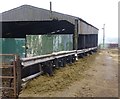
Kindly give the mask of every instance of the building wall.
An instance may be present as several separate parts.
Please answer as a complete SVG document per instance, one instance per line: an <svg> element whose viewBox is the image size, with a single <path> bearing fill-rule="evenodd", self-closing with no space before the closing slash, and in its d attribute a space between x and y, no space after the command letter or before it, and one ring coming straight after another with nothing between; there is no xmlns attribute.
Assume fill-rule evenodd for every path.
<svg viewBox="0 0 120 99"><path fill-rule="evenodd" d="M85 22L81 20L79 20L78 23L78 34L98 34L98 29Z"/></svg>
<svg viewBox="0 0 120 99"><path fill-rule="evenodd" d="M27 53L27 57L36 56L41 55L50 54L54 52L65 51L73 50L73 37L70 33L69 35L27 35L26 39L27 43L27 48L28 46Z"/></svg>
<svg viewBox="0 0 120 99"><path fill-rule="evenodd" d="M78 50L87 48L96 47L98 46L98 34L79 34L78 37L79 35L78 40Z"/></svg>
<svg viewBox="0 0 120 99"><path fill-rule="evenodd" d="M25 57L25 39L23 38L15 39L17 38L0 38L0 46L2 46L0 50L1 53L4 54L17 54L21 56L21 57Z"/></svg>

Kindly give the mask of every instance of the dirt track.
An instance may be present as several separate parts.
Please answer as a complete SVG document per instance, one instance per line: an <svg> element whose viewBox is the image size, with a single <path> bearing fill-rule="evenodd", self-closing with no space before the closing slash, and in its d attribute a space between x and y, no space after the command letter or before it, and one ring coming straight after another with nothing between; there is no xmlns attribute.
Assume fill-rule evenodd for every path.
<svg viewBox="0 0 120 99"><path fill-rule="evenodd" d="M41 76L35 79L29 83L25 89L21 92L20 97L62 97L118 97L118 51L117 49L114 49L110 50L103 50L98 52L98 53L88 56L83 59L81 59L73 65L65 67L55 71L55 73L53 77Z"/></svg>

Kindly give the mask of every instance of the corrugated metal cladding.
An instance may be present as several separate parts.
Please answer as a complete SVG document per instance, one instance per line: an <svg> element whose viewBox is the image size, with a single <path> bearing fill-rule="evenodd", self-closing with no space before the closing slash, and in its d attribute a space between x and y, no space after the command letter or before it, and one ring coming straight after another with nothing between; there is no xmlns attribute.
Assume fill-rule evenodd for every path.
<svg viewBox="0 0 120 99"><path fill-rule="evenodd" d="M8 21L6 22L11 21L40 21L51 20L51 14L50 10L48 10L40 8L35 7L28 5L24 5L22 6L21 6L17 8L7 11L2 13L2 21ZM63 14L56 12L53 11L52 14L53 19L66 20L74 24L74 21L76 17L74 17L69 15Z"/></svg>
<svg viewBox="0 0 120 99"><path fill-rule="evenodd" d="M66 35L38 35L40 36L36 35L28 35L26 36L27 46L28 50L27 48L27 57L35 56L40 55L50 54L50 53L62 51L66 51L73 50L73 42L72 38L73 40L73 35L67 34L68 35L64 34Z"/></svg>
<svg viewBox="0 0 120 99"><path fill-rule="evenodd" d="M21 58L22 57L25 57L25 38L10 38L4 39L6 38L0 38L0 46L3 46L1 47L0 48L0 53L3 54L7 54L5 53L10 54L19 54Z"/></svg>
<svg viewBox="0 0 120 99"><path fill-rule="evenodd" d="M88 23L81 19L77 17L65 14L60 13L53 11L52 10L52 14L50 10L48 10L44 9L35 7L28 5L25 5L18 7L8 11L2 13L2 20L0 20L0 21L4 22L17 21L45 21L55 19L61 20L65 20L73 24L75 24L75 19L78 19L78 30L79 34L96 34L98 33L98 29Z"/></svg>
<svg viewBox="0 0 120 99"><path fill-rule="evenodd" d="M2 14L0 12L0 23L2 20Z"/></svg>
<svg viewBox="0 0 120 99"><path fill-rule="evenodd" d="M85 22L80 20L79 22L78 20L78 33L81 34L98 34L98 29L92 26Z"/></svg>

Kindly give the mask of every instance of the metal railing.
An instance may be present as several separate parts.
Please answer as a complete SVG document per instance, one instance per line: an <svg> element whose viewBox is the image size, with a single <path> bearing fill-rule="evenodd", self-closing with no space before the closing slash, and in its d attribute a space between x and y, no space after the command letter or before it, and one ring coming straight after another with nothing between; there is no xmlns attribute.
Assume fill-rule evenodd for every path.
<svg viewBox="0 0 120 99"><path fill-rule="evenodd" d="M60 58L65 57L71 55L73 55L77 52L74 50L72 51L63 51L50 54L38 56L33 57L29 58L21 58L21 64L25 67L29 66L40 63L52 60L58 58Z"/></svg>
<svg viewBox="0 0 120 99"><path fill-rule="evenodd" d="M61 62L69 60L71 61L73 60L77 60L77 57L79 54L86 53L93 50L97 49L97 47L92 47L94 48L90 48L79 50L65 51L63 51L54 53L45 55L38 56L26 58L21 58L21 65L23 66L22 69L23 69L27 68L31 66L35 66L37 63L37 67L39 64L40 70L40 71L37 72L32 74L33 75L30 75L26 77L22 77L22 80L23 82L31 79L37 76L38 76L43 73L42 69L41 69L42 67L40 66L43 66L44 67L42 63L47 63L47 66L51 68L48 69L51 69L53 67L57 67L58 62ZM55 60L56 62L54 63L53 61ZM52 67L51 65L52 63Z"/></svg>

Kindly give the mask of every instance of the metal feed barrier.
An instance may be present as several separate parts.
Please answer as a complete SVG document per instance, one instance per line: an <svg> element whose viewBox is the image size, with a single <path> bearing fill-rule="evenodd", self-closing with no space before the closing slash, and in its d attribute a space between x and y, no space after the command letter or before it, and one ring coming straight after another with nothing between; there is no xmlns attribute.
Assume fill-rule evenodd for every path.
<svg viewBox="0 0 120 99"><path fill-rule="evenodd" d="M1 64L1 69L6 68L11 68L9 72L10 72L10 75L3 75L4 71L3 71L1 76L0 77L0 78L5 79L10 79L4 83L4 81L3 79L2 82L3 84L0 88L3 89L11 89L13 90L12 95L12 97L16 97L18 96L20 91L21 91L21 87L22 83L23 83L36 77L43 73L49 73L47 74L52 75L53 73L53 68L58 68L65 65L66 64L72 63L76 61L78 56L85 53L91 53L91 51L96 51L97 49L97 47L92 47L94 48L90 48L81 50L63 51L50 54L46 55L37 56L29 58L22 58L20 59L17 55L9 54L4 54L0 55L1 56L2 56L1 60L2 60L0 64ZM8 90L6 91L3 90L2 95L2 97L8 97L5 94L9 92ZM8 86L3 87L3 85L6 85L6 82ZM4 56L10 57L9 58L2 57ZM9 74L5 71L5 74ZM13 58L11 58L12 55ZM9 97L11 97L10 95Z"/></svg>
<svg viewBox="0 0 120 99"><path fill-rule="evenodd" d="M98 48L96 47L92 47L94 48L89 48L80 50L64 51L54 53L46 55L37 56L29 58L21 58L21 60L22 70L25 71L21 73L23 73L28 72L23 70L28 70L29 67L32 66L31 70L35 72L31 73L27 76L24 74L22 77L22 82L24 82L38 76L44 72L46 72L50 75L52 75L52 69L53 67L58 68L60 67L58 66L63 66L67 63L73 63L76 59L77 61L77 56L81 55L82 54L90 52L91 54L91 51L94 51ZM39 71L34 71L35 69Z"/></svg>
<svg viewBox="0 0 120 99"><path fill-rule="evenodd" d="M28 58L21 58L21 63L23 71L27 69L26 68L30 67L30 66L34 67L32 66L36 67L34 66L39 67L35 69L39 70L35 73L26 77L24 77L25 75L22 77L22 80L23 82L31 79L39 75L44 72L46 72L50 75L52 75L52 69L53 67L58 68L59 68L60 65L63 66L67 63L66 62L67 60L69 64L70 63L74 61L75 61L75 55L76 51L75 50L71 51L63 51L59 52L46 55L39 56Z"/></svg>

